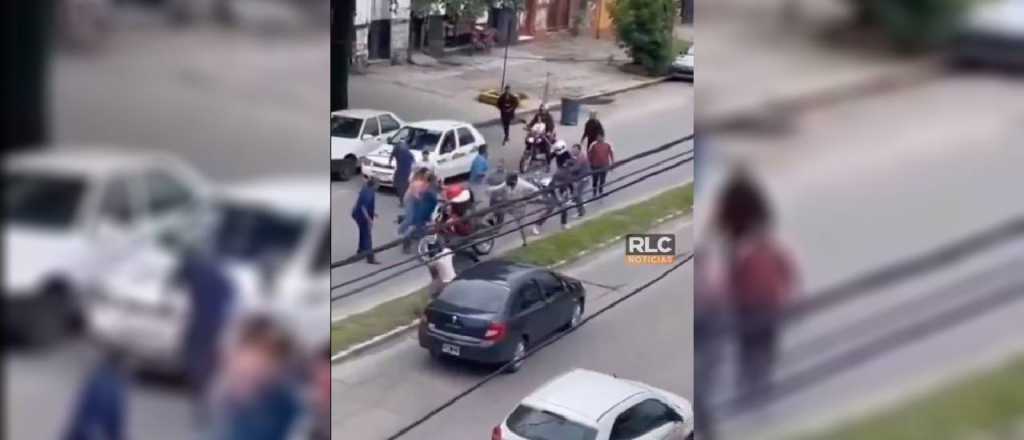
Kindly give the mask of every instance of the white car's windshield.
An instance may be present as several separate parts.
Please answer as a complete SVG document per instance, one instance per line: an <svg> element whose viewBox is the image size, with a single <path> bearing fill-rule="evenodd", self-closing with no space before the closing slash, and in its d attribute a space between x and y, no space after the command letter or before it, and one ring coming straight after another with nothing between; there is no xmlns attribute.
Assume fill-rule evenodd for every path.
<svg viewBox="0 0 1024 440"><path fill-rule="evenodd" d="M363 124L363 120L355 118L340 116L331 116L331 136L334 137L353 139L358 138Z"/></svg>
<svg viewBox="0 0 1024 440"><path fill-rule="evenodd" d="M303 217L291 216L263 208L232 203L221 203L220 208L220 220L217 227L214 240L217 254L229 258L252 262L260 262L270 258L290 255L296 251L306 227L306 221Z"/></svg>
<svg viewBox="0 0 1024 440"><path fill-rule="evenodd" d="M86 190L86 183L82 178L21 172L9 172L5 174L4 207L6 220L13 224L18 224L61 229L70 227L75 220Z"/></svg>
<svg viewBox="0 0 1024 440"><path fill-rule="evenodd" d="M400 129L389 141L390 144L395 145L405 142L411 150L426 151L432 151L438 143L442 132L407 126Z"/></svg>
<svg viewBox="0 0 1024 440"><path fill-rule="evenodd" d="M521 437L533 440L595 440L597 433L595 429L569 420L557 414L547 411L540 410L521 404L508 418L507 425L512 432Z"/></svg>

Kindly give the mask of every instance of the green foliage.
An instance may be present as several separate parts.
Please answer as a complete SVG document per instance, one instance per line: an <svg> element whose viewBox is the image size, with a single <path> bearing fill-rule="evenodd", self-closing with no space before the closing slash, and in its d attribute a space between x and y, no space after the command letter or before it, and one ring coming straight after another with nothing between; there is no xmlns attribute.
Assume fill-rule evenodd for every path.
<svg viewBox="0 0 1024 440"><path fill-rule="evenodd" d="M672 31L676 14L676 0L616 0L610 12L620 41L627 50L635 63L643 67L649 74L656 75L664 74L672 59Z"/></svg>
<svg viewBox="0 0 1024 440"><path fill-rule="evenodd" d="M851 0L856 11L858 22L863 25L879 27L898 47L908 50L926 49L943 43L953 36L961 19L971 5L972 0Z"/></svg>
<svg viewBox="0 0 1024 440"><path fill-rule="evenodd" d="M447 15L458 18L471 18L480 17L492 7L496 7L500 8L507 7L522 10L525 4L525 0L500 0L496 1L488 0L412 0L412 8L415 13L422 16L436 14L438 10L443 9Z"/></svg>

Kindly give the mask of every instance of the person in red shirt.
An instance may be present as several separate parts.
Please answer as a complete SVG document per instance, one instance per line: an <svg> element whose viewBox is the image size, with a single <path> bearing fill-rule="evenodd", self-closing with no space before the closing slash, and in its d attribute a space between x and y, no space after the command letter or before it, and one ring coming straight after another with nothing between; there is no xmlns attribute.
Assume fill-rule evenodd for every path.
<svg viewBox="0 0 1024 440"><path fill-rule="evenodd" d="M595 141L588 149L588 158L590 166L593 171L592 179L593 195L598 196L604 193L604 187L608 169L614 165L614 150L610 143L607 142L603 134L598 134Z"/></svg>

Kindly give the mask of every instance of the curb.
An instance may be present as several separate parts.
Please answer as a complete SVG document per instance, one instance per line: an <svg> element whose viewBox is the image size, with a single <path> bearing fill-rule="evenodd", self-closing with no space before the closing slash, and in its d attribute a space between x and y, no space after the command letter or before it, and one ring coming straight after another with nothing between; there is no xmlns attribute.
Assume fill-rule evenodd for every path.
<svg viewBox="0 0 1024 440"><path fill-rule="evenodd" d="M397 327L383 334L374 337L368 340L354 345L345 350L331 356L330 361L332 365L355 357L371 349L402 336L416 328L420 322L418 318L408 324ZM544 267L550 269L568 264L596 251L602 250L623 239L626 235L619 235L613 238L598 244L576 254L573 260L565 259ZM651 227L653 228L675 219L684 217L687 211L679 210L655 220Z"/></svg>
<svg viewBox="0 0 1024 440"><path fill-rule="evenodd" d="M856 99L867 98L939 78L945 73L937 59L929 58L911 64L906 67L834 87L828 87L801 93L796 93L786 97L772 98L758 104L751 105L744 109L722 112L724 114L709 117L702 125L708 130L717 131L739 130L748 127L755 126L764 121L779 121L812 108L818 108Z"/></svg>
<svg viewBox="0 0 1024 440"><path fill-rule="evenodd" d="M628 86L582 96L575 98L581 102L595 98L611 96L627 92L652 86L667 81L671 77L665 76L642 81ZM500 125L501 121L500 117L476 122L471 124L478 128L482 128L496 126ZM519 119L525 119L534 115L540 109L538 108L523 111L517 113L512 125L516 125ZM561 109L561 101L548 105L549 111L557 111Z"/></svg>

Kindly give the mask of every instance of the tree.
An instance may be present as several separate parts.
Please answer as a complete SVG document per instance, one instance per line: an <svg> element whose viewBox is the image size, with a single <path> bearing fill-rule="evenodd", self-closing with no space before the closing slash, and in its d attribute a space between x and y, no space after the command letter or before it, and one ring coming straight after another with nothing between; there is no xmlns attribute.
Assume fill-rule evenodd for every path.
<svg viewBox="0 0 1024 440"><path fill-rule="evenodd" d="M672 59L672 30L675 22L676 2L672 0L616 0L610 12L621 44L626 48L634 63L643 67L650 75L663 75Z"/></svg>
<svg viewBox="0 0 1024 440"><path fill-rule="evenodd" d="M492 5L491 0L413 0L412 5L413 11L418 14L424 16L437 15L442 12L455 20L459 20L467 18L474 18L482 16Z"/></svg>
<svg viewBox="0 0 1024 440"><path fill-rule="evenodd" d="M973 0L848 0L853 9L855 24L862 27L878 28L901 49L912 50L926 49L947 41L954 33L961 18L969 8Z"/></svg>

